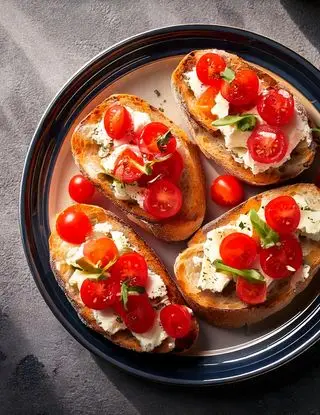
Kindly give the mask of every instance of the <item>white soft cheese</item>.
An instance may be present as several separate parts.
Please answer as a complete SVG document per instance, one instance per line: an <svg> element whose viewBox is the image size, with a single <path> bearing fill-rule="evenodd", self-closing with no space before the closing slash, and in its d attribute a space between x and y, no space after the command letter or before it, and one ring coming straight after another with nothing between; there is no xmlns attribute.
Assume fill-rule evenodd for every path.
<svg viewBox="0 0 320 415"><path fill-rule="evenodd" d="M114 194L115 197L120 200L135 200L141 208L143 208L145 196L145 187L139 186L137 183L129 184L122 183L116 180L114 180L112 184L112 187Z"/></svg>
<svg viewBox="0 0 320 415"><path fill-rule="evenodd" d="M168 336L167 334L162 327L160 322L159 313L158 313L153 326L148 332L140 334L132 332L133 335L139 342L143 351L148 352L152 351L155 348L161 344ZM174 346L174 342L171 342L172 346L173 349Z"/></svg>
<svg viewBox="0 0 320 415"><path fill-rule="evenodd" d="M82 244L82 245L70 248L67 252L66 258L65 261L67 264L72 266L77 267L77 261L82 258L83 258L83 245L85 244Z"/></svg>
<svg viewBox="0 0 320 415"><path fill-rule="evenodd" d="M199 79L196 72L196 68L194 67L191 71L184 73L184 79L187 84L193 92L196 98L199 98L202 94L204 92L208 89L209 86L202 83Z"/></svg>
<svg viewBox="0 0 320 415"><path fill-rule="evenodd" d="M212 107L211 112L212 114L217 116L218 120L219 119L226 117L229 113L229 102L224 98L220 92L219 92L215 98L215 105ZM223 129L225 127L219 127L219 129Z"/></svg>
<svg viewBox="0 0 320 415"><path fill-rule="evenodd" d="M96 319L97 324L103 328L108 334L112 335L121 330L127 329L126 328L125 324L121 321L121 319L118 315L114 313L112 309L107 309L105 310L93 310L93 314L95 319Z"/></svg>
<svg viewBox="0 0 320 415"><path fill-rule="evenodd" d="M132 249L132 245L130 243L128 239L122 232L118 231L111 231L111 235L114 242L118 250L120 255L121 255L131 249Z"/></svg>
<svg viewBox="0 0 320 415"><path fill-rule="evenodd" d="M151 299L160 297L164 297L167 295L167 291L166 286L160 276L151 270L149 268L148 273L148 282L146 287L146 291L149 298Z"/></svg>
<svg viewBox="0 0 320 415"><path fill-rule="evenodd" d="M125 108L127 109L131 116L133 121L133 126L134 132L140 132L144 126L150 123L151 122L151 118L150 117L147 113L133 110L130 107L126 106Z"/></svg>
<svg viewBox="0 0 320 415"><path fill-rule="evenodd" d="M96 279L98 275L99 274L93 274L77 269L76 269L71 276L68 281L68 284L71 286L77 286L78 290L80 291L83 281L88 278L92 279Z"/></svg>
<svg viewBox="0 0 320 415"><path fill-rule="evenodd" d="M106 222L99 222L94 225L93 230L94 233L103 233L108 234L110 233L112 229L112 225L110 223Z"/></svg>
<svg viewBox="0 0 320 415"><path fill-rule="evenodd" d="M113 173L116 161L123 151L129 149L139 155L140 153L139 147L134 145L128 144L122 144L114 149L111 154L108 155L108 156L101 159L101 164L103 168L107 173L111 174Z"/></svg>

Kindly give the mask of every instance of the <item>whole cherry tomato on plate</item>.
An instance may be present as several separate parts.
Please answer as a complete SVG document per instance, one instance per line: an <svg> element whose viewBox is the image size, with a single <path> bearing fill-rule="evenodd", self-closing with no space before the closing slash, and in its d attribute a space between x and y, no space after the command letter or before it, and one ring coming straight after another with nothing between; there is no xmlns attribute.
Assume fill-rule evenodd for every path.
<svg viewBox="0 0 320 415"><path fill-rule="evenodd" d="M211 186L211 196L213 201L218 204L222 206L234 206L238 204L243 201L244 197L244 190L242 185L240 181L235 177L231 175L222 175L214 179Z"/></svg>
<svg viewBox="0 0 320 415"><path fill-rule="evenodd" d="M75 201L79 203L89 203L94 195L95 189L94 185L86 178L83 175L79 174L72 177L69 183L69 187L68 188L70 197Z"/></svg>
<svg viewBox="0 0 320 415"><path fill-rule="evenodd" d="M56 229L59 236L65 241L74 244L80 244L84 242L88 234L90 234L92 230L92 226L88 216L84 213L71 206L58 215L56 223Z"/></svg>

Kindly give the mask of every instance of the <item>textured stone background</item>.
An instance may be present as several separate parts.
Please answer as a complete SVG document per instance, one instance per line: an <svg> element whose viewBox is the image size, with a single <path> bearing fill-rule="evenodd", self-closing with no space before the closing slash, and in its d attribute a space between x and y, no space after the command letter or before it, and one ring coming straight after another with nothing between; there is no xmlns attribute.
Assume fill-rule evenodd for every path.
<svg viewBox="0 0 320 415"><path fill-rule="evenodd" d="M21 245L18 227L18 193L24 159L33 132L41 115L52 97L76 70L101 50L126 37L151 28L181 23L218 23L246 28L271 37L301 54L318 67L320 63L319 45L320 41L320 2L289 0L274 1L252 0L244 1L228 0L166 1L162 0L118 1L42 0L38 1L0 0L0 140L1 146L0 169L0 234L1 238L0 271L0 414L148 414L152 413L173 414L215 413L222 414L266 413L319 414L320 359L318 345L290 365L259 380L231 387L199 391L162 387L133 378L111 366L99 361L73 339L53 316L40 295L28 270Z"/></svg>

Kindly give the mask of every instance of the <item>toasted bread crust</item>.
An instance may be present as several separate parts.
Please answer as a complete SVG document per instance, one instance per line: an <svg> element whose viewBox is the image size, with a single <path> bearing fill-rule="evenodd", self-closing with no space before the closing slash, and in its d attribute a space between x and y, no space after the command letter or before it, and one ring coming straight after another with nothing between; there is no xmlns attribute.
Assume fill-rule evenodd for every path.
<svg viewBox="0 0 320 415"><path fill-rule="evenodd" d="M301 141L292 153L292 157L279 168L266 171L255 175L250 169L246 169L243 165L235 161L230 152L226 149L223 135L218 129L212 126L212 120L197 110L196 105L196 99L193 93L184 80L184 73L191 70L195 65L200 56L212 50L203 50L201 51L194 51L185 56L172 74L172 91L185 116L193 135L194 140L206 157L213 160L231 174L235 175L245 182L258 186L264 186L283 182L298 175L312 164L315 154L315 143L308 145L306 140ZM250 68L256 72L265 87L278 87L287 88L281 85L271 76L237 56L224 51L216 51L223 56L226 61L228 66L234 70ZM302 118L311 123L305 109L301 103L295 98L295 105Z"/></svg>
<svg viewBox="0 0 320 415"><path fill-rule="evenodd" d="M92 311L82 303L78 290L69 285L68 281L74 269L64 262L67 250L74 245L68 243L62 240L54 229L51 234L49 239L50 259L51 267L58 283L64 292L66 296L78 314L83 323L93 330L101 334L109 340L122 347L139 352L143 352L137 339L133 336L129 330L122 330L110 336L102 327L97 324ZM83 212L88 215L92 223L107 222L111 224L113 229L123 232L126 236L131 244L143 255L147 262L150 269L160 275L166 286L169 300L173 303L181 304L185 304L183 299L176 286L169 276L164 266L151 248L127 225L112 213L105 210L99 207L90 205L79 204L74 205L75 209ZM195 318L193 315L193 326L191 331L187 337L175 342L175 351L182 351L191 347L196 340L199 328ZM170 346L171 339L167 337L162 344L153 350L154 353L166 353L172 350Z"/></svg>
<svg viewBox="0 0 320 415"><path fill-rule="evenodd" d="M267 301L261 305L253 306L246 305L238 299L234 293L226 295L219 293L213 293L207 290L203 291L198 290L196 286L199 276L199 272L190 270L193 265L191 261L194 256L203 256L203 244L206 238L206 233L213 229L223 226L236 220L240 214L246 214L251 209L259 209L262 197L274 197L284 194L293 195L297 193L303 193L315 198L320 201L320 191L314 184L297 184L265 192L253 197L206 225L194 235L188 244L189 248L179 255L175 264L175 273L179 287L187 302L195 313L214 325L229 328L235 328L256 323L284 308L301 292L309 285L320 266L320 257L319 242L309 240L301 243L304 244L308 243L309 252L304 261L310 266L310 274L307 279L299 281L295 284L291 284L291 279L279 280L269 294Z"/></svg>
<svg viewBox="0 0 320 415"><path fill-rule="evenodd" d="M92 111L79 125L73 135L71 142L73 157L80 170L97 188L102 193L126 213L129 219L159 238L168 241L178 241L186 239L196 231L202 224L205 212L205 179L202 168L197 147L189 141L185 133L157 109L153 107L143 100L135 96L123 94L110 96ZM133 109L148 113L152 121L158 121L168 126L181 143L180 152L184 160L184 170L180 182L180 186L183 196L183 205L181 210L174 218L159 222L136 204L127 201L116 199L111 188L111 180L102 180L96 175L103 172L98 154L99 146L89 137L88 126L99 122L108 108L115 103L126 105Z"/></svg>

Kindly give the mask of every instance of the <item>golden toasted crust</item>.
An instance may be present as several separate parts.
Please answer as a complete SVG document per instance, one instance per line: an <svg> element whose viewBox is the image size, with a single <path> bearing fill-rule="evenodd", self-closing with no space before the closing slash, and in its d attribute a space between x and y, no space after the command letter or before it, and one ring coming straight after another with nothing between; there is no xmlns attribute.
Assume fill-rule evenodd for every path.
<svg viewBox="0 0 320 415"><path fill-rule="evenodd" d="M305 263L310 266L310 276L306 279L293 283L292 279L279 280L277 283L273 282L273 287L265 303L255 306L248 306L237 298L234 291L223 293L213 293L207 290L201 291L196 288L199 277L200 267L195 266L192 260L194 256L203 256L203 244L206 238L206 234L211 230L225 225L236 220L240 214L246 214L251 209L259 209L262 197L274 197L284 194L293 195L297 193L307 195L320 203L320 190L312 184L297 184L265 192L253 197L205 226L195 234L188 244L188 248L178 256L175 265L175 273L179 287L187 302L195 313L207 320L211 324L223 327L234 328L252 324L260 321L282 309L287 305L301 292L308 286L320 266L320 243L309 240L302 241L302 245L308 245L308 254L305 258Z"/></svg>
<svg viewBox="0 0 320 415"><path fill-rule="evenodd" d="M159 238L168 241L178 241L186 239L196 231L202 224L205 212L205 180L200 161L197 147L189 141L185 133L157 109L153 107L143 100L135 96L123 94L110 96L92 111L78 126L72 137L71 143L74 160L83 174L108 198L119 207L126 212L129 219ZM169 127L180 143L180 152L184 160L184 170L180 182L180 186L183 196L183 205L181 211L173 218L159 222L136 204L121 200L115 198L111 188L111 178L102 180L98 173L103 173L98 154L99 147L91 138L90 127L99 122L108 108L116 103L128 106L132 109L148 113L152 121L161 122Z"/></svg>
<svg viewBox="0 0 320 415"><path fill-rule="evenodd" d="M292 153L292 157L279 168L275 169L269 169L268 171L254 175L250 169L244 168L242 164L236 162L225 146L224 138L220 130L212 126L212 120L203 114L197 109L195 96L184 80L184 73L192 70L200 56L213 50L203 50L201 51L194 51L184 57L175 70L172 75L172 91L185 116L193 135L194 140L206 157L212 159L230 173L235 175L244 181L250 184L260 186L268 185L282 182L297 176L312 164L315 154L315 144L308 145L307 140L302 140ZM254 66L237 56L224 51L217 51L226 61L228 66L234 70L250 68L256 72L265 87L279 87L280 85L273 77ZM310 123L305 109L301 103L295 97L295 103L297 110L305 121ZM285 86L280 87L287 89Z"/></svg>
<svg viewBox="0 0 320 415"><path fill-rule="evenodd" d="M69 279L74 269L69 265L65 263L66 253L73 245L66 242L61 239L54 228L49 239L50 258L51 266L57 281L67 297L77 312L84 324L113 342L118 345L125 348L140 352L142 351L141 347L139 343L129 330L122 330L110 336L101 326L99 326L94 318L92 310L85 306L82 302L79 295L78 289L73 287L68 284ZM143 255L147 262L150 269L160 275L166 286L169 300L173 303L181 304L185 304L184 300L162 264L152 249L128 226L113 214L99 207L90 205L76 204L74 208L85 213L90 219L93 224L106 221L112 225L113 230L117 230L123 232L137 251ZM193 328L187 337L175 341L175 351L181 351L190 348L194 343L198 335L199 328L195 317L193 317ZM173 349L169 345L171 340L167 337L162 344L152 351L156 353L164 353L169 352Z"/></svg>

